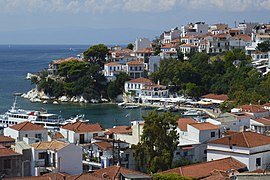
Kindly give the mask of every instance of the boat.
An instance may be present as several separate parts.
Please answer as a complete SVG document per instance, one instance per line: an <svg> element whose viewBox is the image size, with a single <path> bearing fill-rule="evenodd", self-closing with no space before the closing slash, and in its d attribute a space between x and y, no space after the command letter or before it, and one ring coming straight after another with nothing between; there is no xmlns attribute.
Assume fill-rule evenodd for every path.
<svg viewBox="0 0 270 180"><path fill-rule="evenodd" d="M140 107L136 105L128 105L126 106L122 107L125 109L135 109Z"/></svg>
<svg viewBox="0 0 270 180"><path fill-rule="evenodd" d="M186 116L199 116L203 113L201 111L193 109L191 109L189 110L184 112L183 115Z"/></svg>
<svg viewBox="0 0 270 180"><path fill-rule="evenodd" d="M90 121L84 118L86 116L83 114L79 115L74 116L76 117L72 117L69 119L65 120L65 122L60 125L64 125L70 123L74 123L78 121L85 123L86 123Z"/></svg>
<svg viewBox="0 0 270 180"><path fill-rule="evenodd" d="M53 114L47 113L47 111L43 109L39 110L30 110L20 109L16 107L17 103L17 95L13 104L9 110L0 116L0 126L2 127L6 127L15 125L26 121L39 125L43 126L44 128L51 129L55 129L60 127L65 121L62 117L56 114Z"/></svg>
<svg viewBox="0 0 270 180"><path fill-rule="evenodd" d="M120 106L125 106L126 104L126 102L121 102L123 103L118 103L118 106L122 107Z"/></svg>

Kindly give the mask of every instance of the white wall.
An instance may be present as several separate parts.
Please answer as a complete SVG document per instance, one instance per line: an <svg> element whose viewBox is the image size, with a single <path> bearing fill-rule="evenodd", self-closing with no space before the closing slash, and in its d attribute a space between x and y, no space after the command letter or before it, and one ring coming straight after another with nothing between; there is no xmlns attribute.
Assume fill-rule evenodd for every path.
<svg viewBox="0 0 270 180"><path fill-rule="evenodd" d="M17 141L19 140L19 132L18 131L13 129L9 127L5 128L4 129L4 134L5 136L9 136L13 138Z"/></svg>
<svg viewBox="0 0 270 180"><path fill-rule="evenodd" d="M41 134L41 141L48 141L48 130L36 130L30 131L32 130L28 131L18 131L8 127L4 129L4 134L5 136L9 136L15 139L17 140L15 141L22 141L24 136L25 138L27 134L27 137L31 138L35 138L36 133L37 134Z"/></svg>
<svg viewBox="0 0 270 180"><path fill-rule="evenodd" d="M232 150L228 145L226 145L208 144L207 149L207 161L219 159L227 157L232 157L247 165L248 169L251 171L259 168L264 169L270 164L270 145L261 146L257 147L251 148L240 147L232 146ZM261 166L257 167L256 166L256 158L260 158L262 159L261 164ZM219 151L214 151L214 150L218 150Z"/></svg>
<svg viewBox="0 0 270 180"><path fill-rule="evenodd" d="M60 172L65 172L73 175L74 174L78 174L82 173L82 150L80 146L77 146L73 144L69 144L63 148L59 150L58 149L57 157L60 161Z"/></svg>

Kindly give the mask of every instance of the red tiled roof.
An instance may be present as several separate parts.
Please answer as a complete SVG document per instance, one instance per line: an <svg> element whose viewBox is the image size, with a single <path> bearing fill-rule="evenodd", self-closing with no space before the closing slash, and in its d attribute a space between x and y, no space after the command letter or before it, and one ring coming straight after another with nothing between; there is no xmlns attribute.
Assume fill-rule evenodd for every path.
<svg viewBox="0 0 270 180"><path fill-rule="evenodd" d="M215 170L213 171L209 174L211 175L205 178L202 179L204 180L231 180L230 176L229 178L229 173L225 171L219 171Z"/></svg>
<svg viewBox="0 0 270 180"><path fill-rule="evenodd" d="M38 130L48 130L44 128L39 125L37 125L27 121L20 123L13 126L11 126L9 127L18 131L23 131Z"/></svg>
<svg viewBox="0 0 270 180"><path fill-rule="evenodd" d="M202 131L205 130L211 130L220 129L220 127L211 123L207 122L203 123L199 123L191 124L189 125L197 129Z"/></svg>
<svg viewBox="0 0 270 180"><path fill-rule="evenodd" d="M122 134L127 134L132 133L132 130L130 126L117 126L113 128L108 128L108 131L115 133Z"/></svg>
<svg viewBox="0 0 270 180"><path fill-rule="evenodd" d="M63 126L62 128L65 129L73 131L77 133L84 132L97 132L104 131L103 127L99 124L98 123L94 124L88 124L78 121L74 123L70 123Z"/></svg>
<svg viewBox="0 0 270 180"><path fill-rule="evenodd" d="M262 106L270 107L270 103L267 103Z"/></svg>
<svg viewBox="0 0 270 180"><path fill-rule="evenodd" d="M246 165L235 159L231 157L227 157L229 158L224 158L222 159L205 162L197 164L180 167L172 169L165 171L159 173L163 174L172 173L176 173L180 175L181 176L197 178L201 178L209 176L213 170L217 170L226 171L234 169L234 170L238 170L245 169L246 167Z"/></svg>
<svg viewBox="0 0 270 180"><path fill-rule="evenodd" d="M55 132L53 136L53 139L64 139L65 137L59 132Z"/></svg>
<svg viewBox="0 0 270 180"><path fill-rule="evenodd" d="M262 117L264 118L259 118L253 120L256 121L264 125L270 125L270 117Z"/></svg>
<svg viewBox="0 0 270 180"><path fill-rule="evenodd" d="M244 105L240 107L240 110L243 112L250 112L254 113L259 112L266 112L269 110L264 109L262 105Z"/></svg>
<svg viewBox="0 0 270 180"><path fill-rule="evenodd" d="M79 174L75 175L67 176L65 180L103 180L108 178L98 177L96 175L89 173L82 173L84 174Z"/></svg>
<svg viewBox="0 0 270 180"><path fill-rule="evenodd" d="M155 52L151 49L153 48L145 48L143 49L135 51L138 53L151 53Z"/></svg>
<svg viewBox="0 0 270 180"><path fill-rule="evenodd" d="M152 177L148 175L140 172L127 169L123 167L117 166L112 166L102 169L100 169L92 173L94 175L101 178L105 178L115 180L113 179L118 179L120 174L124 176L127 175L138 175L146 177L144 178L148 178Z"/></svg>
<svg viewBox="0 0 270 180"><path fill-rule="evenodd" d="M21 155L21 154L15 152L10 149L7 148L0 144L0 157L12 156Z"/></svg>
<svg viewBox="0 0 270 180"><path fill-rule="evenodd" d="M190 124L199 123L197 121L192 119L193 118L179 118L178 121L178 128L183 131L187 131L187 125Z"/></svg>
<svg viewBox="0 0 270 180"><path fill-rule="evenodd" d="M119 66L120 64L116 62L112 62L105 64L105 66Z"/></svg>
<svg viewBox="0 0 270 180"><path fill-rule="evenodd" d="M15 139L10 137L1 135L0 138L0 143L11 142L15 142Z"/></svg>
<svg viewBox="0 0 270 180"><path fill-rule="evenodd" d="M234 146L243 147L247 147L249 148L261 146L265 145L270 144L270 137L265 135L264 135L249 131L245 131L247 132L241 132L233 134L229 136L228 136L207 142L213 144L219 144L226 145L230 146L230 145Z"/></svg>
<svg viewBox="0 0 270 180"><path fill-rule="evenodd" d="M217 100L221 100L225 101L229 99L227 95L223 94L217 95L219 94L205 94L207 95L203 95L202 98L212 99Z"/></svg>
<svg viewBox="0 0 270 180"><path fill-rule="evenodd" d="M174 47L174 45L170 43L169 44L165 44L160 48L170 48Z"/></svg>
<svg viewBox="0 0 270 180"><path fill-rule="evenodd" d="M171 41L173 43L180 43L182 41L180 40L182 39L178 38Z"/></svg>
<svg viewBox="0 0 270 180"><path fill-rule="evenodd" d="M144 65L144 63L136 60L132 60L134 61L130 61L125 64L129 65Z"/></svg>
<svg viewBox="0 0 270 180"><path fill-rule="evenodd" d="M62 59L58 60L53 62L53 64L60 64L64 62L73 61L83 62L83 61L77 58L72 57L68 57L70 58Z"/></svg>
<svg viewBox="0 0 270 180"><path fill-rule="evenodd" d="M63 148L67 146L68 145L70 144L68 143L56 140L54 140L50 142L40 142L31 144L32 147L34 147L34 149L41 150L48 150L46 149L54 150L58 150Z"/></svg>
<svg viewBox="0 0 270 180"><path fill-rule="evenodd" d="M109 150L113 148L111 147L113 147L111 143L107 142L95 142L92 144L94 144L100 148L100 149L105 150Z"/></svg>
<svg viewBox="0 0 270 180"><path fill-rule="evenodd" d="M133 79L127 82L134 83L152 83L152 81L151 80L146 78L140 77L141 78Z"/></svg>

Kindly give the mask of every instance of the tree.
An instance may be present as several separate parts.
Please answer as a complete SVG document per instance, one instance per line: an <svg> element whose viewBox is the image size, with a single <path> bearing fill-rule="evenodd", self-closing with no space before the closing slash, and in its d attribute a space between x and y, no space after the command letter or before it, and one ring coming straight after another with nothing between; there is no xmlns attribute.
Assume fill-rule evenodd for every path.
<svg viewBox="0 0 270 180"><path fill-rule="evenodd" d="M178 136L176 130L178 117L171 113L167 113L159 114L155 111L151 111L146 117L143 117L145 121L143 132L141 139L141 143L133 147L135 150L135 159L137 160L140 170L150 173L151 172L153 173L166 170L171 168L173 158L173 154L176 149L178 142Z"/></svg>
<svg viewBox="0 0 270 180"><path fill-rule="evenodd" d="M97 44L99 45L94 45L90 47L85 51L84 52L84 59L90 62L91 63L98 63L102 68L103 66L105 61L106 55L107 55L109 51L107 47L103 44Z"/></svg>
<svg viewBox="0 0 270 180"><path fill-rule="evenodd" d="M258 43L256 49L257 50L263 52L268 52L270 49L270 41L263 41L265 42Z"/></svg>
<svg viewBox="0 0 270 180"><path fill-rule="evenodd" d="M131 50L133 50L134 46L132 43L129 43L126 48L127 48Z"/></svg>

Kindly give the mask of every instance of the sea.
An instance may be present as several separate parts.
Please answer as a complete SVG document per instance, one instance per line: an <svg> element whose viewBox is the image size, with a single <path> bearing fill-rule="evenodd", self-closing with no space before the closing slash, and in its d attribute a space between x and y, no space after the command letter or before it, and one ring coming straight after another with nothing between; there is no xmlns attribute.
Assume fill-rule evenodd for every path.
<svg viewBox="0 0 270 180"><path fill-rule="evenodd" d="M61 58L74 57L88 48L90 46L84 45L0 45L0 114L4 113L10 108L13 103L15 98L14 93L23 93L29 91L36 86L26 79L27 72L36 73L48 67L48 65L52 60L56 60ZM20 97L17 100L17 106L22 109L28 109L33 110L46 109L50 113L54 113L60 115L65 118L73 117L80 114L85 114L85 119L89 119L89 123L100 123L103 127L108 128L117 125L130 125L130 122L136 120L142 120L142 117L147 115L149 111L140 108L136 109L124 109L117 106L117 104L78 104L70 103L54 104L32 103L28 100Z"/></svg>

